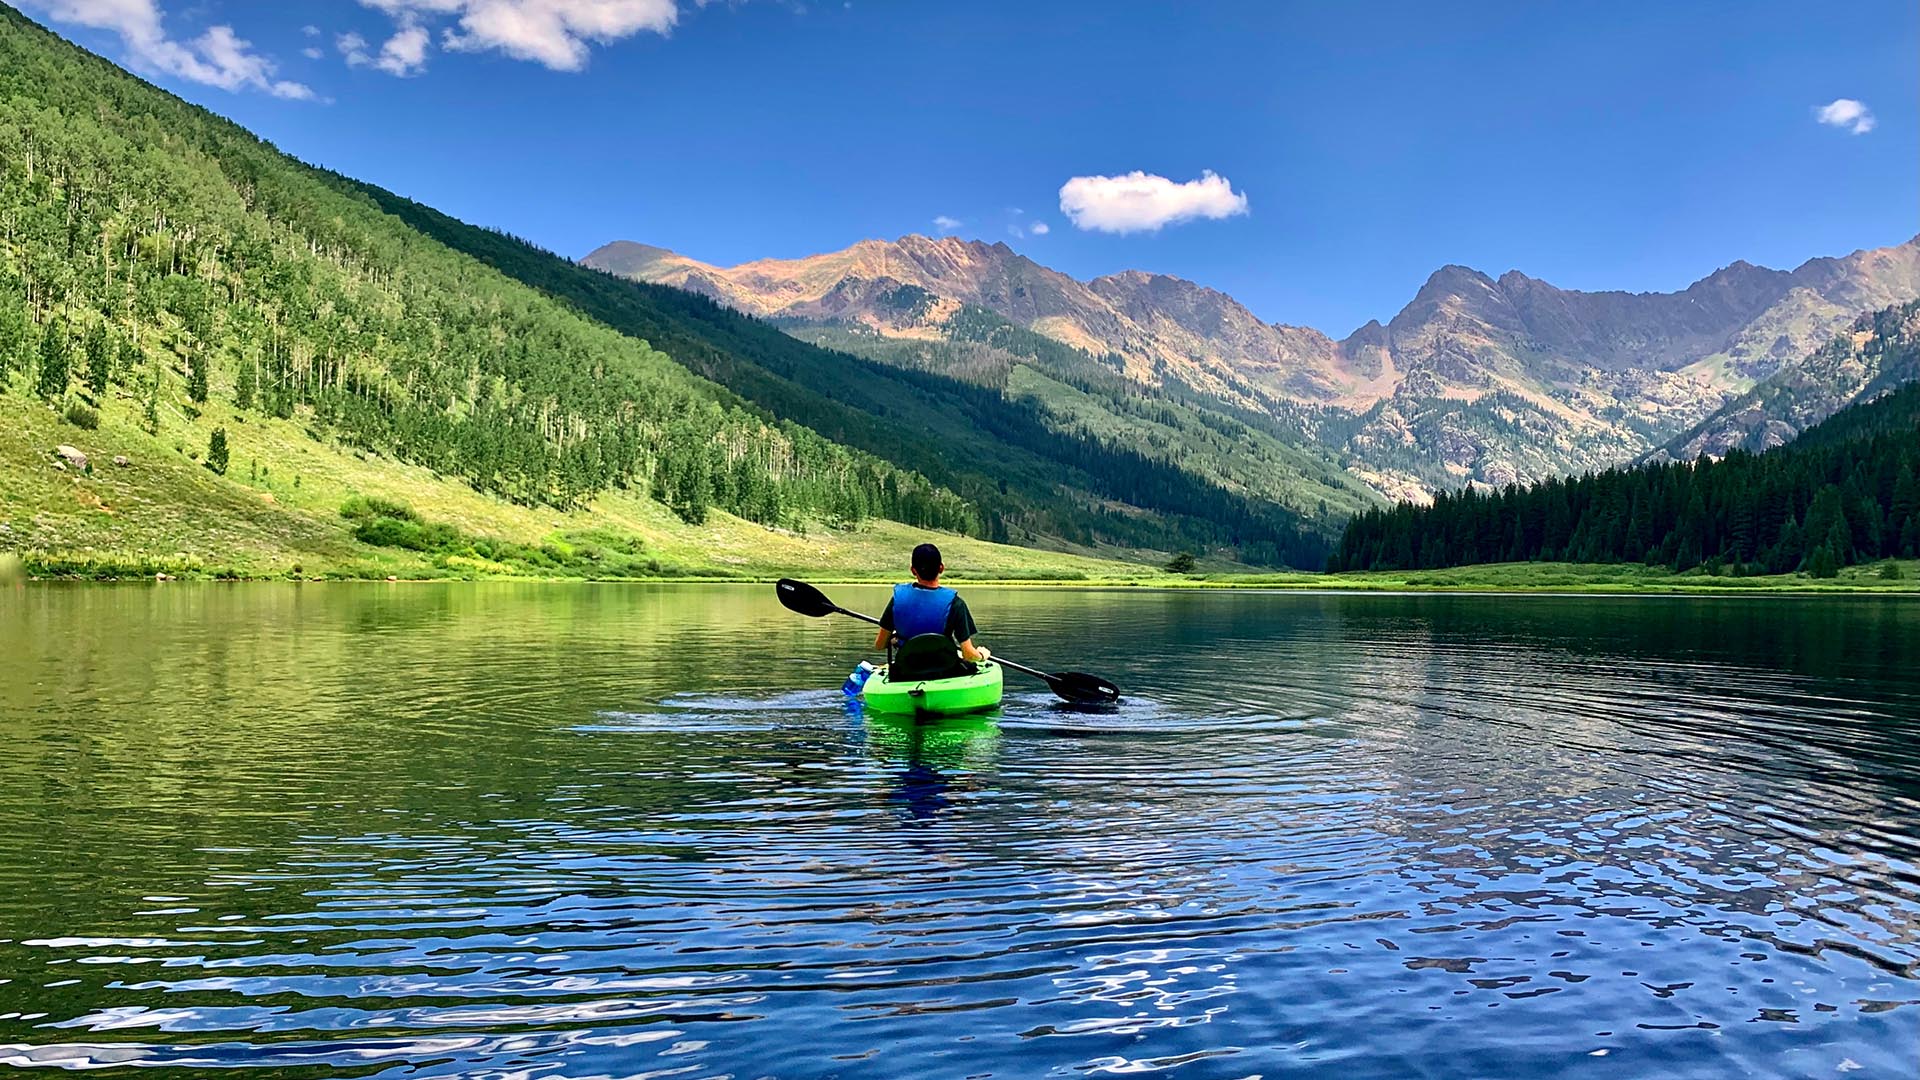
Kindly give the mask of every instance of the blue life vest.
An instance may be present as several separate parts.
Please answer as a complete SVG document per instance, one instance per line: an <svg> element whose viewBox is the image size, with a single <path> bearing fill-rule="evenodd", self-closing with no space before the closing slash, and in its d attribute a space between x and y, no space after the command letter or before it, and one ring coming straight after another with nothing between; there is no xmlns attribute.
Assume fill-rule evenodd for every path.
<svg viewBox="0 0 1920 1080"><path fill-rule="evenodd" d="M896 635L903 640L926 634L946 634L948 614L957 595L953 589L945 587L926 589L911 583L895 585L893 595L893 624Z"/></svg>

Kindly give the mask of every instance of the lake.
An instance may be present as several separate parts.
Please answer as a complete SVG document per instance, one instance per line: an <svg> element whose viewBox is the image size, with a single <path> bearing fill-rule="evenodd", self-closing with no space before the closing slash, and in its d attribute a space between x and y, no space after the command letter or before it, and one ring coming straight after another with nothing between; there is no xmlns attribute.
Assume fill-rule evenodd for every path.
<svg viewBox="0 0 1920 1080"><path fill-rule="evenodd" d="M838 689L872 632L847 619L808 621L779 608L770 586L177 584L34 587L0 596L0 1065L159 1068L159 1075L545 1078L1182 1076L1886 1076L1912 1080L1920 1052L1920 603L1885 599L1413 596L964 588L988 643L1017 661L1107 674L1128 692L1113 714L1071 713L1012 672L999 718L928 725L860 717ZM833 587L838 603L877 613L883 589Z"/></svg>

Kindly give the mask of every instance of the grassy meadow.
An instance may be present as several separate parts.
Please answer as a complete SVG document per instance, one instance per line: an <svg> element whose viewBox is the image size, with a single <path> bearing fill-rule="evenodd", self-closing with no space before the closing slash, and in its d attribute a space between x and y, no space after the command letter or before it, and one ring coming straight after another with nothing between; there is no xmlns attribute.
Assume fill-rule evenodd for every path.
<svg viewBox="0 0 1920 1080"><path fill-rule="evenodd" d="M615 490L571 511L520 505L480 493L459 479L312 437L300 422L240 413L216 399L196 413L164 405L158 437L140 428L137 404L121 393L108 396L95 431L78 427L18 389L0 395L0 551L18 556L31 576L76 578L185 577L482 578L495 576L665 578L760 578L792 573L852 580L896 577L912 545L931 536L942 546L957 576L979 580L1156 580L1169 577L1151 565L1089 555L1032 550L873 520L847 529L809 522L804 529L769 529L715 510L704 525L689 525L643 493ZM419 519L459 534L447 550L424 551L360 541L340 509L356 497L408 506ZM554 557L504 562L469 553L474 541L546 552ZM204 466L210 434L220 426L228 432L229 464L223 477ZM88 456L87 470L57 467L56 446L70 445ZM595 551L616 553L614 572L596 564Z"/></svg>

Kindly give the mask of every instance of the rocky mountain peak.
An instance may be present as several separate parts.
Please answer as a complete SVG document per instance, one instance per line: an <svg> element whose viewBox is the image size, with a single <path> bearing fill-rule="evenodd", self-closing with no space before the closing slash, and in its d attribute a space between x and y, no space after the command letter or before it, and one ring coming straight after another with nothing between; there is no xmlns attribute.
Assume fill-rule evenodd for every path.
<svg viewBox="0 0 1920 1080"><path fill-rule="evenodd" d="M623 276L648 277L666 267L688 265L695 262L669 249L627 240L616 240L597 248L579 261L585 265Z"/></svg>

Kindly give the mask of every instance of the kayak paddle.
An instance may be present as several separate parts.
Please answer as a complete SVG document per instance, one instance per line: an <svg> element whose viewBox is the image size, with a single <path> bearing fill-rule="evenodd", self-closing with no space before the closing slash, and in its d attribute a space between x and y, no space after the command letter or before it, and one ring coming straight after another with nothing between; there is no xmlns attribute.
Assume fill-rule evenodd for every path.
<svg viewBox="0 0 1920 1080"><path fill-rule="evenodd" d="M995 654L992 659L1003 666L1042 679L1057 696L1070 703L1092 705L1102 705L1116 703L1120 696L1119 688L1110 681L1098 676L1080 672L1048 673L1007 660ZM776 586L776 592L782 605L799 614L816 618L838 613L878 626L879 619L837 606L818 589L806 583L791 579L781 579Z"/></svg>

